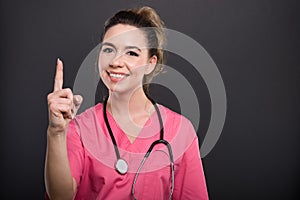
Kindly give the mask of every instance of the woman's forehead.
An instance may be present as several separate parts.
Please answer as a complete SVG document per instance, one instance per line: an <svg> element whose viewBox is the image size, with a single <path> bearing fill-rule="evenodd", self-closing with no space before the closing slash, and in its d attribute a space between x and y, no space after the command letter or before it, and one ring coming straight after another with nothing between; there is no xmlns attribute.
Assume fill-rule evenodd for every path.
<svg viewBox="0 0 300 200"><path fill-rule="evenodd" d="M118 24L109 28L105 34L103 39L103 43L110 43L116 46L137 46L142 49L147 47L147 41L145 35L145 34L142 29L129 25Z"/></svg>

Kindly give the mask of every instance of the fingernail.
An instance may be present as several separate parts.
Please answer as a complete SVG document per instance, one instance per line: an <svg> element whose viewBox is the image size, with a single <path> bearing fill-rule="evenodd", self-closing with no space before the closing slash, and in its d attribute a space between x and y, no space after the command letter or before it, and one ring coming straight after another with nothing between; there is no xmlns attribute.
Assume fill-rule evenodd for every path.
<svg viewBox="0 0 300 200"><path fill-rule="evenodd" d="M75 97L77 102L80 102L81 101L81 97L79 96L77 96Z"/></svg>
<svg viewBox="0 0 300 200"><path fill-rule="evenodd" d="M60 60L61 62L60 58L57 58L57 64L58 64Z"/></svg>

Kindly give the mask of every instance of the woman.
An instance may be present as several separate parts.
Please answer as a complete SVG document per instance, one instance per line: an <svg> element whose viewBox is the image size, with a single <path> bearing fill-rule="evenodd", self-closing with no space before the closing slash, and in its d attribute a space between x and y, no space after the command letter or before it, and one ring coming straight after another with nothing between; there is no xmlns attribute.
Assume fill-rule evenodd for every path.
<svg viewBox="0 0 300 200"><path fill-rule="evenodd" d="M147 94L147 87L152 78L162 70L164 35L163 29L164 25L155 11L147 6L142 8L120 11L106 22L98 62L100 77L110 92L104 103L100 103L75 117L76 112L82 101L82 96L74 95L70 89L63 89L63 63L58 59L53 93L48 95L49 115L49 124L47 132L47 150L45 166L45 180L47 193L50 199L202 199L208 199L206 185L200 157L197 137L191 124L187 119L163 106L155 103ZM146 154L152 144L155 146Z"/></svg>

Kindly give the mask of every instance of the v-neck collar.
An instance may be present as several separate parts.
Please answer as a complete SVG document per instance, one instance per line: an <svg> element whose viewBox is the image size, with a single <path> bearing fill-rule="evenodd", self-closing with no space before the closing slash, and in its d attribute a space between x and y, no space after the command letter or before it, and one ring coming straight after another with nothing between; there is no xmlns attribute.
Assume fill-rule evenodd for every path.
<svg viewBox="0 0 300 200"><path fill-rule="evenodd" d="M118 147L131 151L147 151L149 144L158 139L159 139L160 127L156 111L152 112L150 116L147 120L144 125L141 129L138 135L132 143L126 134L121 128L109 111L107 110L106 112L108 119L110 125L114 135Z"/></svg>

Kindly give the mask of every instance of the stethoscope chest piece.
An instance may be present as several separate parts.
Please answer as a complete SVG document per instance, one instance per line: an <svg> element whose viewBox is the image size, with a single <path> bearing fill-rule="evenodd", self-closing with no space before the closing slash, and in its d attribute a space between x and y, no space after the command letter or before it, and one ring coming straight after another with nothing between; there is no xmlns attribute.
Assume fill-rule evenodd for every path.
<svg viewBox="0 0 300 200"><path fill-rule="evenodd" d="M126 161L124 159L120 158L118 159L117 160L115 164L115 168L117 172L123 175L127 173L128 169L128 165Z"/></svg>

